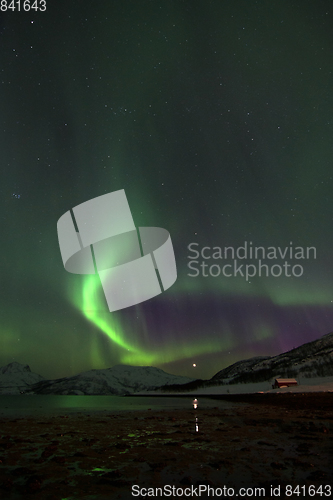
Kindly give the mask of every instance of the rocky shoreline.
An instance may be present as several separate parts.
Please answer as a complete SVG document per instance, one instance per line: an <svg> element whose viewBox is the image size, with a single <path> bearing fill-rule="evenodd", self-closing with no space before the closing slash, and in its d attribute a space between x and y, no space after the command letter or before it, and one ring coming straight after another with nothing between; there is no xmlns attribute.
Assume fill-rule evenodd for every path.
<svg viewBox="0 0 333 500"><path fill-rule="evenodd" d="M333 483L332 461L333 453L333 393L308 393L304 394L263 394L223 397L240 404L226 410L217 409L212 399L212 407L207 409L163 411L126 411L113 414L108 412L0 419L0 498L11 500L29 497L40 500L82 499L86 500L143 498L143 495L131 496L134 483L142 488L160 488L168 485L180 488L197 488L201 485L213 488L265 488L265 498L271 498L271 488L280 488L279 498L290 498L285 492L286 485L303 486L304 492L300 498L314 498L306 489L312 485L325 487Z"/></svg>

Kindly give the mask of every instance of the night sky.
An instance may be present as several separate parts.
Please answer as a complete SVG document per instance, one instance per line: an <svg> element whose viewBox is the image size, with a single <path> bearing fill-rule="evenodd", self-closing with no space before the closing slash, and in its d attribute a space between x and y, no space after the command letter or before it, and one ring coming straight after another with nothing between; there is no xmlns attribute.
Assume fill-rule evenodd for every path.
<svg viewBox="0 0 333 500"><path fill-rule="evenodd" d="M278 354L333 331L332 207L333 165L333 6L331 0L137 1L47 0L46 12L0 12L0 157L1 249L0 366L17 361L48 378L70 376L85 370L107 368L119 363L159 367L174 374L208 378L227 365L252 356ZM110 313L98 277L70 274L63 267L57 235L57 220L69 209L91 199L124 188L136 226L158 226L170 231L179 275L175 284L161 295L136 306ZM226 263L230 274L236 260L224 255L224 247L243 248L263 246L270 276L225 276L221 270ZM204 250L205 259L188 249L220 247L222 258L212 258L213 250ZM287 249L285 257L267 258L268 247ZM237 259L237 264L260 266L258 259ZM281 276L271 276L272 265L282 266ZM306 258L306 247L315 247L311 254ZM286 277L284 262L291 266ZM208 266L204 277L200 265ZM188 268L190 261L199 271Z"/></svg>

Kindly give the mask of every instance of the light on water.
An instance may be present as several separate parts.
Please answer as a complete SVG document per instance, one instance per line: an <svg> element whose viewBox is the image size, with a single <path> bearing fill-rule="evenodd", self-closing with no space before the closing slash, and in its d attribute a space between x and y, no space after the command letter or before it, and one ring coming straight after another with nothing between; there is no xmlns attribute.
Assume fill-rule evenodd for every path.
<svg viewBox="0 0 333 500"><path fill-rule="evenodd" d="M123 397L119 396L84 396L77 395L73 396L63 395L13 396L0 396L0 416L14 416L37 415L57 415L65 413L98 412L104 411L109 412L140 410L165 410L198 408L198 400L190 397L157 397L144 396L140 397L130 396ZM233 404L229 402L214 399L214 403L210 398L200 398L200 404L201 408L218 407L222 409L230 408Z"/></svg>

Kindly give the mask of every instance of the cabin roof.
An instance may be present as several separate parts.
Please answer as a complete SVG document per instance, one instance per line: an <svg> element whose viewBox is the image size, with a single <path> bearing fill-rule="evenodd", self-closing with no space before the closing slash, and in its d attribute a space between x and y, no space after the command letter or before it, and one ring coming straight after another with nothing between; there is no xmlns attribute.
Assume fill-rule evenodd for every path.
<svg viewBox="0 0 333 500"><path fill-rule="evenodd" d="M297 380L294 378L276 378L275 381L279 383L285 383L289 382L287 383L296 382L297 384Z"/></svg>

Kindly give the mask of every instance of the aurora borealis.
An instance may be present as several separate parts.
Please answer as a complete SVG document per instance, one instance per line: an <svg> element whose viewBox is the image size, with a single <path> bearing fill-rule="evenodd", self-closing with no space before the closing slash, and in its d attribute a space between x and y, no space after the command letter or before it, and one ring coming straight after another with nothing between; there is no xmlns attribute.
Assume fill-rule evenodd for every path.
<svg viewBox="0 0 333 500"><path fill-rule="evenodd" d="M157 366L171 373L207 379L234 361L258 355L274 355L315 339L333 330L332 219L333 151L332 40L333 8L329 0L235 1L109 1L62 0L47 3L46 12L0 12L0 73L1 251L0 366L17 360L47 378L70 376L89 369L107 368L119 363ZM170 232L176 258L178 277L171 289L146 302L110 314L97 276L70 275L63 268L55 226L63 213L85 201L122 188L126 192L136 227L161 227ZM245 242L255 248L316 248L307 259L287 253L264 265L302 265L302 275L259 276L191 275L189 248L244 247ZM216 259L208 252L207 264L233 265L230 259ZM253 266L253 257L238 262Z"/></svg>

